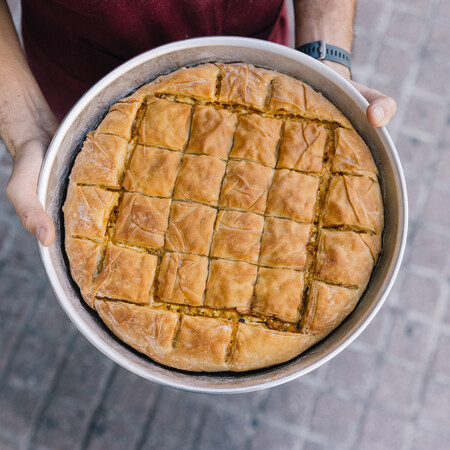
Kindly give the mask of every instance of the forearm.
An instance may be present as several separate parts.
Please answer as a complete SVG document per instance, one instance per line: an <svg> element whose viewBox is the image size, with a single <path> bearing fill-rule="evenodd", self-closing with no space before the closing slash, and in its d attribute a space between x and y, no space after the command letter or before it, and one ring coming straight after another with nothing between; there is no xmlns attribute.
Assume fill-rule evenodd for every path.
<svg viewBox="0 0 450 450"><path fill-rule="evenodd" d="M353 38L353 24L357 0L294 0L296 35L296 47L311 42L322 40L329 44L343 48L350 53L352 48ZM352 81L350 81L369 103L367 114L368 119L371 124L378 127L385 126L396 112L396 104L394 100L380 92ZM325 64L347 79L351 78L350 70L345 66L336 62L320 60Z"/></svg>
<svg viewBox="0 0 450 450"><path fill-rule="evenodd" d="M353 24L357 0L294 0L296 31L296 47L312 41L323 40L327 43L341 47L350 52L352 47L353 37Z"/></svg>
<svg viewBox="0 0 450 450"><path fill-rule="evenodd" d="M37 140L44 142L49 140L56 127L56 121L46 101L29 68L24 55L5 0L0 0L0 62L0 120L0 135L13 156L30 141Z"/></svg>
<svg viewBox="0 0 450 450"><path fill-rule="evenodd" d="M357 0L294 0L295 20L295 29L296 47L311 42L322 40L329 44L343 48L350 53L353 41L353 24ZM346 78L350 78L350 73L349 69L342 65L334 62L326 61L321 61Z"/></svg>

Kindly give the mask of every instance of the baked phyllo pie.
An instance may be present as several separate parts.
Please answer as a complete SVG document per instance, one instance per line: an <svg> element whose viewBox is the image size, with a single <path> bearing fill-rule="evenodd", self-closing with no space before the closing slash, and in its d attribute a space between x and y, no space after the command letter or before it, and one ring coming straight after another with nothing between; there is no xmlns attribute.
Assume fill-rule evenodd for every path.
<svg viewBox="0 0 450 450"><path fill-rule="evenodd" d="M369 149L347 119L334 105L305 83L283 74L244 63L209 64L181 69L159 77L113 105L99 126L88 134L72 168L64 207L65 245L72 276L80 289L81 296L118 338L155 361L174 368L192 371L248 371L289 361L325 337L351 313L366 288L382 247L383 205L377 169Z"/></svg>

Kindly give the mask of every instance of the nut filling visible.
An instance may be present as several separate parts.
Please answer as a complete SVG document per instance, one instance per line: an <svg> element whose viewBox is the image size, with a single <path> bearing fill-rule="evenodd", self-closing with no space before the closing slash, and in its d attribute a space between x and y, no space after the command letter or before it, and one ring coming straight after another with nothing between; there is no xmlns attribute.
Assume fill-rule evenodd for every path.
<svg viewBox="0 0 450 450"><path fill-rule="evenodd" d="M370 151L344 115L322 95L300 81L277 72L242 63L225 64L219 63L186 68L161 76L115 104L95 131L89 132L72 170L64 210L67 254L72 275L84 299L120 339L159 363L189 371L245 371L282 363L300 354L336 328L354 308L367 285L381 249L384 214L378 172Z"/></svg>

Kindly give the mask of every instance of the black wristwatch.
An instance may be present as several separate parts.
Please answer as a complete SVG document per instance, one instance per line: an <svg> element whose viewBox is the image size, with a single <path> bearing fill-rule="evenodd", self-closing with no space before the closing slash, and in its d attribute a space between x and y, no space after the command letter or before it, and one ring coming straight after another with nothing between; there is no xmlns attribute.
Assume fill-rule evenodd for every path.
<svg viewBox="0 0 450 450"><path fill-rule="evenodd" d="M297 48L297 50L306 54L316 59L323 60L327 60L339 63L345 66L351 70L351 57L349 53L342 48L332 45L326 43L322 40L317 41L305 44Z"/></svg>

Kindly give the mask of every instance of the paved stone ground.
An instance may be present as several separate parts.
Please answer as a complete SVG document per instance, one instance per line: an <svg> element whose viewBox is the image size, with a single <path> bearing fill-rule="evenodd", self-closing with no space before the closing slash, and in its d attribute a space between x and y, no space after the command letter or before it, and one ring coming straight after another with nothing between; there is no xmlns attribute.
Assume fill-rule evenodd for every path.
<svg viewBox="0 0 450 450"><path fill-rule="evenodd" d="M71 325L48 287L33 238L22 229L4 195L4 190L11 164L5 150L0 151L0 343L0 446L1 450L24 449L249 449L315 449L448 449L450 436L450 130L450 90L448 80L450 65L450 2L446 0L360 0L356 25L354 78L383 90L398 99L399 111L389 130L397 144L407 177L411 214L409 243L404 264L393 292L378 316L360 338L338 357L310 375L271 390L236 396L197 395L165 388L143 380L118 367L99 352Z"/></svg>

